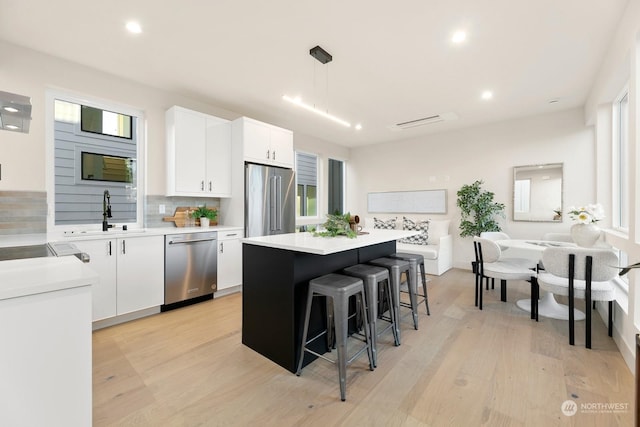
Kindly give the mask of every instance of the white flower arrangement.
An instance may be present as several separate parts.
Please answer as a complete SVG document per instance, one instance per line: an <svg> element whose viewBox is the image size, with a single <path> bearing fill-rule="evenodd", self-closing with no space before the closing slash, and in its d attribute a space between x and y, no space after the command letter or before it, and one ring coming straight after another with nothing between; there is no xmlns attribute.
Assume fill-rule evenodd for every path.
<svg viewBox="0 0 640 427"><path fill-rule="evenodd" d="M599 204L590 204L585 207L569 207L568 212L571 219L578 222L578 223L585 224L595 223L601 220L605 217L604 210L602 205L598 203Z"/></svg>

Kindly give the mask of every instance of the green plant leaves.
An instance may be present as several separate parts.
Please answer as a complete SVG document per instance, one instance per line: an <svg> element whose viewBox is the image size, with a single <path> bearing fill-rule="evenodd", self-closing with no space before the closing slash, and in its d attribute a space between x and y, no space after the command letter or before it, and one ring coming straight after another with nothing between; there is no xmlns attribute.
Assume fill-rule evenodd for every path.
<svg viewBox="0 0 640 427"><path fill-rule="evenodd" d="M504 213L505 205L494 201L494 193L481 188L483 181L477 180L472 184L462 186L457 193L458 198L456 204L461 210L460 237L475 236L479 236L481 232L488 231L502 231L495 217L497 215L504 217Z"/></svg>
<svg viewBox="0 0 640 427"><path fill-rule="evenodd" d="M318 232L313 230L313 236L328 237L345 236L349 238L353 238L357 237L357 233L350 228L350 213L342 214L337 213L327 215L327 221L323 225L325 231Z"/></svg>

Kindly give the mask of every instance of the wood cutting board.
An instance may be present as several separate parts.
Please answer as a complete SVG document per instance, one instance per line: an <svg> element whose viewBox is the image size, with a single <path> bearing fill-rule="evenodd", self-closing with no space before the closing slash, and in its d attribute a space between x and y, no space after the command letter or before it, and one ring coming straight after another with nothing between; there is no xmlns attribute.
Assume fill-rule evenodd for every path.
<svg viewBox="0 0 640 427"><path fill-rule="evenodd" d="M177 207L175 211L173 216L169 217L163 217L163 221L168 222L174 221L176 227L185 227L187 220L187 211L192 211L198 208L195 207ZM210 226L217 225L217 217L216 220L210 222ZM195 221L195 226L200 226L199 217ZM213 210L218 210L215 208L210 208Z"/></svg>

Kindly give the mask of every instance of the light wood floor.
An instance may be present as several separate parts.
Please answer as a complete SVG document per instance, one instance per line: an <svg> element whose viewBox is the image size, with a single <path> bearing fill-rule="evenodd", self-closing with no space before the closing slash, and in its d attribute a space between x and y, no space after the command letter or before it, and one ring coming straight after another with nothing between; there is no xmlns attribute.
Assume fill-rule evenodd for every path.
<svg viewBox="0 0 640 427"><path fill-rule="evenodd" d="M634 380L599 316L594 316L593 350L584 349L584 322L577 322L576 346L569 346L566 321L543 319L537 324L514 305L515 300L529 297L528 282L510 282L508 303L499 302L499 289L486 292L483 312L474 307L473 275L467 271L453 270L430 282L431 317L421 310L419 331L413 330L407 316L402 326L402 346L393 347L390 333L380 338L378 368L370 372L363 356L348 369L347 401L340 402L335 366L319 359L311 364L297 377L241 344L241 294L237 294L98 331L93 334L94 425L187 426L315 426L545 426L564 425L587 426L633 426ZM561 404L570 399L579 406L576 416L563 416ZM624 409L612 414L601 407L608 403L620 404ZM277 334L265 322L265 334Z"/></svg>

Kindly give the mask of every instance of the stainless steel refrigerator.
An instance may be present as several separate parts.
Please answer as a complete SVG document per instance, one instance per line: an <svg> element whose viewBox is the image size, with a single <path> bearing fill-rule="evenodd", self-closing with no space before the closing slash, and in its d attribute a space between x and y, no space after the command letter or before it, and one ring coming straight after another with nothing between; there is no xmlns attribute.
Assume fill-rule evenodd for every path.
<svg viewBox="0 0 640 427"><path fill-rule="evenodd" d="M246 237L251 237L289 233L295 232L295 182L293 170L250 163L245 163L245 221Z"/></svg>

